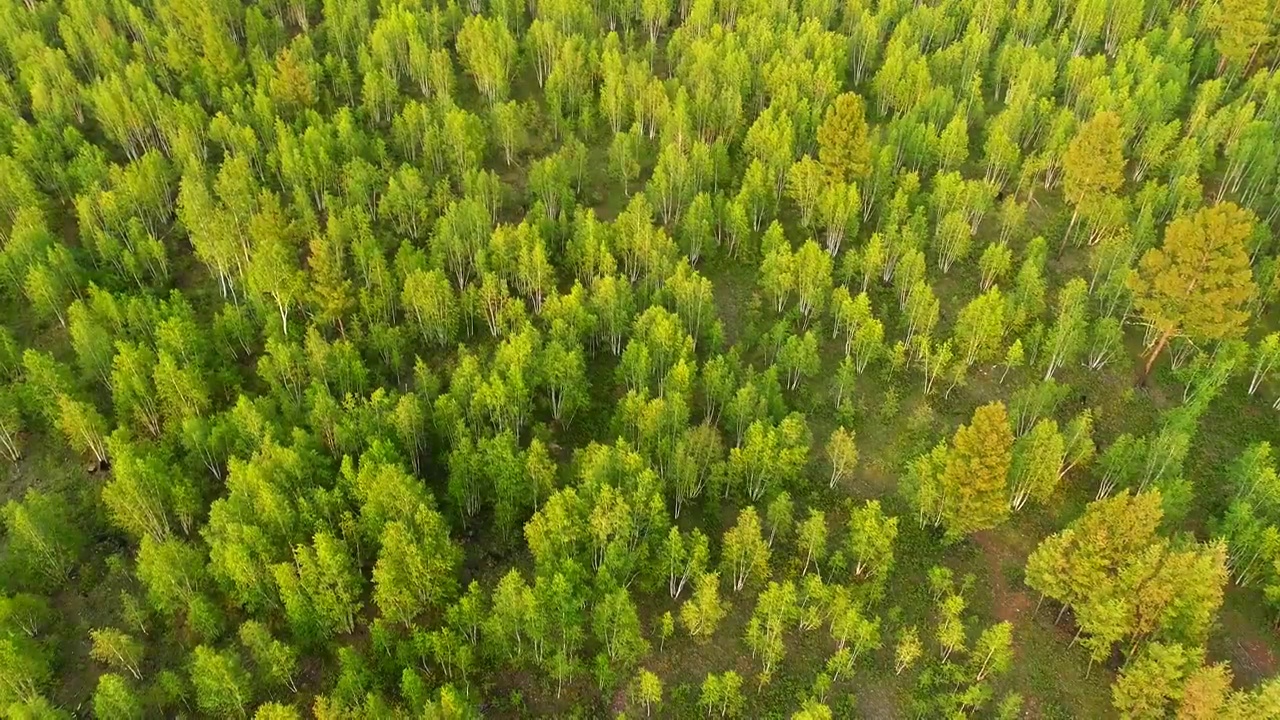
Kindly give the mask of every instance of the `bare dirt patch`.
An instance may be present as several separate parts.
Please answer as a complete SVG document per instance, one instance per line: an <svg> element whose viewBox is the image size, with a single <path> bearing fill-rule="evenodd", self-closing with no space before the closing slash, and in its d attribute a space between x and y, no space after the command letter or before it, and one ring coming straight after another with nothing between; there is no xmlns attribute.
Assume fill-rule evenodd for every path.
<svg viewBox="0 0 1280 720"><path fill-rule="evenodd" d="M983 531L973 534L973 541L981 548L988 569L987 576L991 585L993 609L998 621L1018 622L1024 618L1029 618L1034 609L1034 604L1026 589L1010 587L1005 571L1006 567L1020 564L1023 560L1017 552L1005 544L1000 537L990 531Z"/></svg>
<svg viewBox="0 0 1280 720"><path fill-rule="evenodd" d="M1275 674L1277 667L1277 657L1271 648L1256 638L1246 638L1237 642L1237 646L1244 660L1243 664L1248 666L1254 674L1264 677Z"/></svg>
<svg viewBox="0 0 1280 720"><path fill-rule="evenodd" d="M1220 629L1210 640L1210 654L1213 659L1227 660L1230 664L1238 686L1251 687L1276 674L1280 667L1280 658L1274 638L1270 633L1265 615L1255 604L1261 601L1252 590L1229 586L1224 606L1219 614Z"/></svg>

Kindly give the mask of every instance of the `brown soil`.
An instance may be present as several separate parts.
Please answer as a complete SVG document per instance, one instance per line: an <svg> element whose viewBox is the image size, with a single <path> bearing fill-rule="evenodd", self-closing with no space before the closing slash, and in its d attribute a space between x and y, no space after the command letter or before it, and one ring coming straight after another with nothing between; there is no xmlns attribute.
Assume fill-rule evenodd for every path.
<svg viewBox="0 0 1280 720"><path fill-rule="evenodd" d="M1004 570L1007 565L1018 564L1022 560L991 531L981 531L973 535L974 542L981 548L988 567L988 576L991 587L994 613L999 621L1019 622L1024 617L1029 618L1034 609L1034 603L1026 590L1021 588L1010 588Z"/></svg>
<svg viewBox="0 0 1280 720"><path fill-rule="evenodd" d="M1263 642L1255 638L1244 638L1236 644L1243 662L1253 674L1259 677L1268 677L1274 675L1277 669L1277 659L1275 653Z"/></svg>

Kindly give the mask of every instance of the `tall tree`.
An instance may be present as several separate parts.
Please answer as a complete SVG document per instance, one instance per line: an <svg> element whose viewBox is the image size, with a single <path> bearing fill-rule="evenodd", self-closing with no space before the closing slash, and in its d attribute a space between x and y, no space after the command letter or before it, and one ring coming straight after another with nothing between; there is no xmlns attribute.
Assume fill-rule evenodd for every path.
<svg viewBox="0 0 1280 720"><path fill-rule="evenodd" d="M57 399L57 424L75 450L91 455L100 466L107 461L107 451L105 443L106 424L97 409L90 403L75 399L67 394L60 394Z"/></svg>
<svg viewBox="0 0 1280 720"><path fill-rule="evenodd" d="M1021 509L1029 498L1043 503L1050 497L1061 479L1061 470L1066 458L1065 442L1056 422L1051 419L1041 419L1030 432L1017 440L1013 446L1011 476L1011 505L1014 510Z"/></svg>
<svg viewBox="0 0 1280 720"><path fill-rule="evenodd" d="M1083 124L1069 144L1063 158L1064 185L1063 190L1065 198L1073 207L1073 215L1066 233L1070 236L1082 213L1089 213L1107 196L1119 189L1124 179L1124 167L1122 127L1120 117L1111 111L1099 113Z"/></svg>
<svg viewBox="0 0 1280 720"><path fill-rule="evenodd" d="M640 621L633 601L625 588L619 588L599 598L592 609L592 623L596 638L604 648L611 670L618 672L628 673L638 660L648 652L649 644L642 635Z"/></svg>
<svg viewBox="0 0 1280 720"><path fill-rule="evenodd" d="M104 673L98 677L98 683L93 696L93 709L95 716L104 720L139 720L144 717L142 702L134 691L121 676L114 673Z"/></svg>
<svg viewBox="0 0 1280 720"><path fill-rule="evenodd" d="M696 581L692 597L684 602L680 608L680 619L690 636L700 640L710 637L715 631L719 623L727 613L726 604L719 597L719 576L714 573L704 573Z"/></svg>
<svg viewBox="0 0 1280 720"><path fill-rule="evenodd" d="M721 718L738 718L742 713L746 700L741 691L742 678L736 671L729 670L720 675L712 673L708 674L701 687L699 704L707 709L708 717L717 712Z"/></svg>
<svg viewBox="0 0 1280 720"><path fill-rule="evenodd" d="M1127 654L1132 657L1146 641L1165 642L1197 646L1202 643L1221 602L1226 578L1226 550L1220 541L1206 545L1190 542L1175 543L1156 534L1163 516L1161 495L1157 490L1131 495L1127 492L1089 504L1084 514L1062 531L1045 539L1028 558L1026 572L1027 585L1074 611L1084 646L1090 651L1091 661L1104 661L1112 655L1116 644L1124 641Z"/></svg>
<svg viewBox="0 0 1280 720"><path fill-rule="evenodd" d="M278 202L273 200L260 212L255 214L249 224L253 250L250 256L246 280L250 290L271 300L280 316L282 334L288 336L289 317L292 310L303 301L306 290L306 277L299 266L299 251L293 229L287 225Z"/></svg>
<svg viewBox="0 0 1280 720"><path fill-rule="evenodd" d="M844 479L852 474L858 463L859 453L855 440L855 433L839 426L832 433L825 448L827 457L832 467L832 472L828 486L833 489Z"/></svg>
<svg viewBox="0 0 1280 720"><path fill-rule="evenodd" d="M513 70L517 46L515 41L502 18L489 18L482 15L468 15L457 34L456 45L459 58L488 102L492 105L505 100L508 92L509 80Z"/></svg>
<svg viewBox="0 0 1280 720"><path fill-rule="evenodd" d="M962 425L955 433L941 478L942 516L948 538L954 540L976 531L997 526L1008 516L1007 485L1012 453L1013 436L1004 403L996 401L977 408L969 425Z"/></svg>
<svg viewBox="0 0 1280 720"><path fill-rule="evenodd" d="M1225 0L1211 8L1208 13L1212 28L1216 31L1215 46L1220 56L1218 67L1219 75L1229 69L1239 73L1247 70L1261 48L1272 38L1268 32L1275 19L1275 7L1264 0Z"/></svg>
<svg viewBox="0 0 1280 720"><path fill-rule="evenodd" d="M273 637L263 624L251 620L243 623L239 628L238 635L240 641L250 653L258 672L259 677L271 685L287 687L291 692L297 692L298 654L294 648Z"/></svg>
<svg viewBox="0 0 1280 720"><path fill-rule="evenodd" d="M200 644L192 653L190 663L190 675L195 691L197 705L203 711L211 715L244 717L246 706L252 701L252 689L249 675L243 668L237 655L230 651L219 651Z"/></svg>
<svg viewBox="0 0 1280 720"><path fill-rule="evenodd" d="M8 540L8 550L17 565L32 574L32 579L42 577L56 586L65 581L77 562L84 545L83 534L66 502L59 494L48 494L31 487L20 500L9 500L0 510L0 518L3 522Z"/></svg>
<svg viewBox="0 0 1280 720"><path fill-rule="evenodd" d="M1248 316L1245 306L1256 292L1244 241L1251 236L1255 222L1253 214L1231 203L1223 203L1176 219L1167 226L1162 246L1148 250L1142 257L1136 272L1130 275L1129 284L1134 294L1135 307L1151 327L1154 342L1149 349L1141 378L1144 384L1160 354L1174 336L1185 336L1196 342L1236 338L1243 333Z"/></svg>
<svg viewBox="0 0 1280 720"><path fill-rule="evenodd" d="M923 648L917 628L909 625L900 632L898 641L895 647L895 674L899 675L911 667L923 653Z"/></svg>
<svg viewBox="0 0 1280 720"><path fill-rule="evenodd" d="M384 617L392 622L407 625L420 613L430 607L441 607L457 593L456 569L461 560L461 551L449 537L447 527L439 513L426 505L421 505L414 511L407 511L405 519L389 522L382 531L380 552L373 573L374 590L373 599Z"/></svg>
<svg viewBox="0 0 1280 720"><path fill-rule="evenodd" d="M1183 679L1190 668L1199 663L1199 658L1179 644L1152 643L1136 658L1127 663L1112 686L1112 696L1114 707L1126 718L1159 718L1167 716L1170 702L1174 697L1181 695Z"/></svg>
<svg viewBox="0 0 1280 720"><path fill-rule="evenodd" d="M782 583L772 582L760 593L752 616L747 626L746 635L747 644L752 648L753 655L761 660L761 679L766 680L771 676L774 668L785 653L784 633L798 614L796 587L792 581Z"/></svg>
<svg viewBox="0 0 1280 720"><path fill-rule="evenodd" d="M94 659L119 669L126 670L136 679L141 679L140 665L142 657L142 644L127 634L114 628L99 628L90 632L91 646L90 654Z"/></svg>
<svg viewBox="0 0 1280 720"><path fill-rule="evenodd" d="M656 674L646 669L641 669L635 680L633 691L633 698L645 707L645 717L651 717L653 709L661 707L663 691L663 687L661 681Z"/></svg>
<svg viewBox="0 0 1280 720"><path fill-rule="evenodd" d="M0 386L0 456L16 463L22 458L23 452L22 432L23 428L23 417L19 404L19 399L16 392L8 386Z"/></svg>
<svg viewBox="0 0 1280 720"><path fill-rule="evenodd" d="M865 103L860 95L851 92L839 95L828 108L817 131L820 162L836 182L863 181L869 177L871 172L871 151L868 126L865 115Z"/></svg>
<svg viewBox="0 0 1280 720"><path fill-rule="evenodd" d="M1088 289L1082 278L1073 278L1059 291L1057 302L1057 315L1044 342L1042 351L1045 355L1046 369L1044 380L1050 380L1059 368L1078 357L1083 347L1088 328L1087 315Z"/></svg>
<svg viewBox="0 0 1280 720"><path fill-rule="evenodd" d="M770 549L763 536L759 517L754 507L748 507L740 512L737 522L734 527L726 531L723 540L724 549L722 563L735 591L739 593L748 582L760 582L769 576Z"/></svg>
<svg viewBox="0 0 1280 720"><path fill-rule="evenodd" d="M310 605L325 636L351 632L355 625L355 616L361 606L362 580L346 547L346 543L326 532L315 534L312 546L298 545L294 550L294 561L300 587L309 599Z"/></svg>
<svg viewBox="0 0 1280 720"><path fill-rule="evenodd" d="M799 550L805 554L805 562L802 571L802 575L806 575L811 563L819 567L826 554L828 531L825 514L821 511L810 507L808 518L801 523L797 531L797 542Z"/></svg>
<svg viewBox="0 0 1280 720"><path fill-rule="evenodd" d="M876 598L882 593L894 563L894 545L898 532L898 518L885 515L878 500L870 500L860 507L851 510L848 524L849 532L845 548L846 560L851 566L852 578L865 586L869 597Z"/></svg>

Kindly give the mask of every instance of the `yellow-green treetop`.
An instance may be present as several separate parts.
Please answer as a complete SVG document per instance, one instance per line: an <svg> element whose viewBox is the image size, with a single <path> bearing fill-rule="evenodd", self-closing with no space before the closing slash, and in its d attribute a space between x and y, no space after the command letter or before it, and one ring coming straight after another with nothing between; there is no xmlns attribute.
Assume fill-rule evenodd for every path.
<svg viewBox="0 0 1280 720"><path fill-rule="evenodd" d="M1162 246L1147 251L1140 260L1137 271L1130 276L1129 285L1135 296L1135 307L1159 334L1149 354L1143 376L1144 380L1158 356L1172 337L1182 335L1198 340L1217 340L1238 337L1243 333L1248 316L1245 306L1255 292L1245 241L1252 233L1255 220L1253 213L1230 203L1224 203L1175 219L1167 228Z"/></svg>
<svg viewBox="0 0 1280 720"><path fill-rule="evenodd" d="M1215 46L1220 55L1218 73L1222 74L1226 69L1244 70L1257 54L1259 49L1270 39L1268 35L1269 21L1278 8L1273 0L1222 0L1211 12L1210 21L1216 33Z"/></svg>
<svg viewBox="0 0 1280 720"><path fill-rule="evenodd" d="M963 425L956 431L941 482L944 499L944 520L947 536L954 539L976 531L996 526L1009 515L1006 486L1012 457L1013 438L1006 409L1002 402L996 401L977 408L969 425Z"/></svg>
<svg viewBox="0 0 1280 720"><path fill-rule="evenodd" d="M1113 112L1107 111L1099 113L1083 124L1068 146L1062 160L1064 173L1063 188L1065 199L1075 208L1070 226L1074 226L1083 207L1095 202L1102 197L1119 189L1123 182L1124 159L1121 122L1119 116Z"/></svg>
<svg viewBox="0 0 1280 720"><path fill-rule="evenodd" d="M817 131L820 162L834 178L840 181L863 180L871 174L871 157L867 122L865 116L865 101L858 94L850 92L839 95L827 111Z"/></svg>

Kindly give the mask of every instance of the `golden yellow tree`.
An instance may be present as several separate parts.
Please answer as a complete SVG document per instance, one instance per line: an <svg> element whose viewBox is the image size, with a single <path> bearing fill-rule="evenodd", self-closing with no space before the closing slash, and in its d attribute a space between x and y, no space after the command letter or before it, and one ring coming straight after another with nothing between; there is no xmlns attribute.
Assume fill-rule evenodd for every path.
<svg viewBox="0 0 1280 720"><path fill-rule="evenodd" d="M1159 355L1174 336L1183 335L1197 341L1237 338L1243 333L1249 315L1244 308L1255 292L1245 241L1252 233L1255 220L1253 213L1230 203L1223 203L1176 219L1167 227L1161 247L1148 250L1140 259L1137 271L1130 276L1129 285L1135 296L1135 307L1155 331L1156 339L1148 353L1141 379L1144 383Z"/></svg>
<svg viewBox="0 0 1280 720"><path fill-rule="evenodd" d="M862 97L855 93L845 93L838 96L828 109L817 131L819 150L819 161L833 178L841 182L865 180L871 173L871 155L868 134L868 126L865 116L865 103Z"/></svg>
<svg viewBox="0 0 1280 720"><path fill-rule="evenodd" d="M1229 69L1244 72L1255 59L1259 51L1271 38L1269 31L1269 21L1273 16L1276 6L1273 0L1222 0L1210 13L1210 24L1216 33L1215 48L1219 53L1220 59L1217 69L1219 76Z"/></svg>
<svg viewBox="0 0 1280 720"><path fill-rule="evenodd" d="M1006 409L1002 402L996 401L977 408L969 425L963 425L956 431L941 480L943 500L943 518L948 539L955 539L973 532L994 527L1007 518L1010 511L1007 492L1008 477L1012 456L1013 437Z"/></svg>
<svg viewBox="0 0 1280 720"><path fill-rule="evenodd" d="M1069 238L1077 223L1081 212L1086 212L1104 198L1119 189L1124 179L1123 143L1120 118L1116 113L1108 111L1099 113L1082 125L1070 142L1063 157L1063 188L1065 200L1073 206L1073 214L1066 234Z"/></svg>

